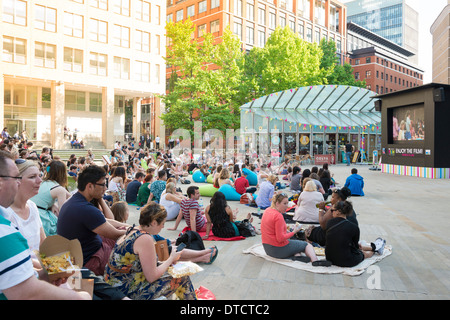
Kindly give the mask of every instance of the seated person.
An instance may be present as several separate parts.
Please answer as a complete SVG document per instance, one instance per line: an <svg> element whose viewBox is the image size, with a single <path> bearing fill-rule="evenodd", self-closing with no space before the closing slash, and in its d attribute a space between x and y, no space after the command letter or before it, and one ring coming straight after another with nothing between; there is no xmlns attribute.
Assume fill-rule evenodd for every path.
<svg viewBox="0 0 450 320"><path fill-rule="evenodd" d="M166 209L167 213L167 220L172 220L176 219L180 211L180 206L181 202L184 198L184 196L178 194L176 190L176 186L174 182L166 183L166 189L161 196L160 200L160 204Z"/></svg>
<svg viewBox="0 0 450 320"><path fill-rule="evenodd" d="M251 187L249 186L249 182L247 179L247 173L244 171L243 171L240 177L236 179L235 183L235 187L236 191L240 194L248 193L252 193L256 192L257 188L255 187Z"/></svg>
<svg viewBox="0 0 450 320"><path fill-rule="evenodd" d="M150 186L153 180L153 175L151 174L147 174L143 180L143 184L139 187L137 196L136 203L138 206L142 206L146 204L148 200L150 193Z"/></svg>
<svg viewBox="0 0 450 320"><path fill-rule="evenodd" d="M76 165L70 165L68 173L68 175L74 177L75 181L77 180L77 175L78 169Z"/></svg>
<svg viewBox="0 0 450 320"><path fill-rule="evenodd" d="M356 168L353 168L351 171L352 174L348 177L347 178L344 186L349 188L351 190L352 196L364 196L363 188L364 186L364 181L362 176L358 175L358 172Z"/></svg>
<svg viewBox="0 0 450 320"><path fill-rule="evenodd" d="M125 235L119 239L112 253L109 257L105 271L105 278L107 282L114 287L119 289L130 298L136 300L149 300L164 297L169 298L175 293L179 299L196 300L195 290L189 277L174 278L168 274L167 270L174 263L180 259L182 252L172 249L169 257L166 261L158 262L153 235L157 235L164 226L167 214L164 208L156 203L150 203L141 209L138 227L129 229Z"/></svg>
<svg viewBox="0 0 450 320"><path fill-rule="evenodd" d="M310 222L317 223L319 220L319 209L316 205L323 201L323 196L317 191L315 183L311 180L306 182L303 191L298 198L297 205L294 215L293 220L301 222Z"/></svg>
<svg viewBox="0 0 450 320"><path fill-rule="evenodd" d="M261 238L264 250L269 256L279 259L288 259L288 258L305 262L311 261L313 266L326 266L331 265L326 261L318 260L312 245L305 241L291 239L296 233L300 231L301 226L295 226L293 232L287 232L287 226L283 216L288 208L288 197L284 194L277 194L273 200L270 208L266 209L261 221ZM305 253L307 257L300 257L300 253Z"/></svg>
<svg viewBox="0 0 450 320"><path fill-rule="evenodd" d="M199 232L206 231L206 226L207 222L205 217L202 213L198 201L200 197L199 188L196 186L190 186L187 190L187 198L182 200L180 204L181 209L173 228L169 228L168 230L176 230L182 218L184 218L186 223L189 228L193 231Z"/></svg>
<svg viewBox="0 0 450 320"><path fill-rule="evenodd" d="M225 196L221 191L216 191L211 199L210 204L205 209L205 215L207 222L206 230L206 234L202 239L208 239L212 224L212 231L215 236L223 238L228 238L235 237L240 235L237 227L234 222L236 218L237 212L237 208L234 212L228 205Z"/></svg>
<svg viewBox="0 0 450 320"><path fill-rule="evenodd" d="M136 172L134 180L129 183L128 184L126 188L126 202L130 204L132 204L136 203L139 190L146 175L142 172Z"/></svg>
<svg viewBox="0 0 450 320"><path fill-rule="evenodd" d="M60 211L57 226L57 234L62 236L70 240L75 239L79 239L83 253L83 259L84 267L91 270L97 275L103 275L104 269L116 240L125 233L125 230L118 230L113 221L107 221L101 210L91 203L92 199L102 199L104 193L106 189L106 173L102 167L96 166L89 166L78 176L78 192L65 202Z"/></svg>
<svg viewBox="0 0 450 320"><path fill-rule="evenodd" d="M150 187L150 195L149 195L147 203L154 201L158 203L160 202L160 198L163 191L165 190L166 186L167 174L165 170L160 170L162 171L158 171L158 179L151 184Z"/></svg>
<svg viewBox="0 0 450 320"><path fill-rule="evenodd" d="M269 175L267 179L265 181L261 183L258 195L255 201L259 208L263 210L271 206L273 195L274 197L275 185L278 179L276 175Z"/></svg>
<svg viewBox="0 0 450 320"><path fill-rule="evenodd" d="M353 213L353 208L351 203L347 201L341 201L333 205L332 210L333 214L333 218L328 221L326 229L326 244L325 251L326 259L334 265L342 267L353 267L357 265L365 259L372 257L374 253L382 254L386 241L378 237L376 241L369 246L363 246L359 244L360 230L358 226L347 220L347 217Z"/></svg>
<svg viewBox="0 0 450 320"><path fill-rule="evenodd" d="M301 191L301 187L300 183L302 176L300 173L301 170L300 167L296 166L294 166L292 173L292 175L290 185L290 190L291 190L298 193L299 192Z"/></svg>
<svg viewBox="0 0 450 320"><path fill-rule="evenodd" d="M325 232L327 223L333 216L331 209L331 207L326 210L324 201L319 204L319 220L320 226L312 226L308 228L305 232L306 237L309 241L317 243L322 246L326 246L326 241ZM335 188L332 192L331 201L330 199L331 205L333 205L340 201L344 201L348 199L351 195L351 191L346 187L344 187L340 189ZM358 226L358 223L355 211L353 213L346 218Z"/></svg>

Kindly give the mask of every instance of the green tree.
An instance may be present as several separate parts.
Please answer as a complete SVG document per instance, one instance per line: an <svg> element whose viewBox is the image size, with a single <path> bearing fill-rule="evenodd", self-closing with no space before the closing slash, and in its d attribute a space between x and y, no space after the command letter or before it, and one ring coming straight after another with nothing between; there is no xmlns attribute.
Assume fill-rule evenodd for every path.
<svg viewBox="0 0 450 320"><path fill-rule="evenodd" d="M242 59L243 54L240 42L231 32L229 28L225 29L222 37L217 44L211 33L204 34L202 42L191 39L191 35L195 30L195 26L189 19L183 22L168 23L166 27L167 36L170 40L170 45L167 51L167 63L172 69L172 74L169 81L169 92L162 99L166 106L166 111L161 117L168 128L172 130L180 128L193 130L194 121L202 120L204 129L215 128L222 130L239 127L239 114L238 109L240 105L236 99L242 79L242 70L238 64Z"/></svg>

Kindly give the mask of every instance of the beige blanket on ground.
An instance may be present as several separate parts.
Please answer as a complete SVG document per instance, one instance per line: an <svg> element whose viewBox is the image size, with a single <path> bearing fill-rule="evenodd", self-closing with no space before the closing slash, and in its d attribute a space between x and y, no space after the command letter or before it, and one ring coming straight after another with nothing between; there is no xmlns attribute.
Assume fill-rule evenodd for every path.
<svg viewBox="0 0 450 320"><path fill-rule="evenodd" d="M361 263L356 266L351 268L339 267L333 265L329 267L314 267L311 263L306 263L298 261L294 261L289 259L279 259L271 257L266 254L262 244L257 244L244 251L243 249L243 253L250 254L263 258L267 260L294 268L315 273L330 274L337 274L341 273L345 275L353 276L357 276L362 274L371 265L379 261L392 254L392 247L387 245L385 246L384 251L382 255L374 254L371 258L363 260ZM325 259L319 256L318 259Z"/></svg>

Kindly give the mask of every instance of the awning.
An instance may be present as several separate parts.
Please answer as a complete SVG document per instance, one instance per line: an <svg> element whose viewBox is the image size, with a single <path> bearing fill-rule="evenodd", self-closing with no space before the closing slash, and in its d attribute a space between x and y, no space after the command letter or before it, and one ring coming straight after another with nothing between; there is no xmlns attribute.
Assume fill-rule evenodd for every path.
<svg viewBox="0 0 450 320"><path fill-rule="evenodd" d="M241 110L251 112L261 116L302 124L344 127L363 126L376 124L381 122L381 112L375 111L374 98L376 93L366 89L357 87L338 85L319 85L290 89L270 94L266 96L256 99L241 106Z"/></svg>

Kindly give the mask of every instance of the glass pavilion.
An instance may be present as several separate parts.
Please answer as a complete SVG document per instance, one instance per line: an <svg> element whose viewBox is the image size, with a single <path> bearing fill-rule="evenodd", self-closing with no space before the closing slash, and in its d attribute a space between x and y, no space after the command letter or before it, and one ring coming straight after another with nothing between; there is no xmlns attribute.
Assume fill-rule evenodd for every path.
<svg viewBox="0 0 450 320"><path fill-rule="evenodd" d="M373 150L380 151L381 141L381 113L375 110L375 93L369 90L357 87L337 85L319 85L291 89L270 94L247 103L241 106L241 133L246 147L251 153L268 154L279 151L282 158L288 155L302 159L310 158L313 162L317 156L334 155L334 163L340 163L345 161L344 146L347 140L361 153L361 161L372 161Z"/></svg>

